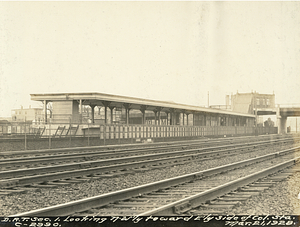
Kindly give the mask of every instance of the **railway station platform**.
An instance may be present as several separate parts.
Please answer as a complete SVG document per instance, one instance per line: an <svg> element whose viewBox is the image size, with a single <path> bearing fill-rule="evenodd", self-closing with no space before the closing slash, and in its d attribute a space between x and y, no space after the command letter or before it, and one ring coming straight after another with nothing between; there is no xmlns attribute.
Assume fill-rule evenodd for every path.
<svg viewBox="0 0 300 227"><path fill-rule="evenodd" d="M53 93L49 94L31 94L31 100L43 102L44 108L44 118L45 134L57 136L71 135L75 136L93 136L102 139L130 139L140 141L147 139L162 138L218 136L254 135L258 133L254 126L255 124L255 115L235 112L228 110L201 107L162 101L144 99L100 93ZM264 129L260 129L260 134L269 133ZM70 129L77 127L76 131ZM48 107L51 102L51 109Z"/></svg>
<svg viewBox="0 0 300 227"><path fill-rule="evenodd" d="M114 95L99 93L60 93L56 94L31 94L31 100L43 102L44 108L44 122L48 123L49 119L53 123L84 123L87 118L91 124L99 123L110 124L149 124L146 118L153 120L150 124L159 125L179 125L202 126L253 126L255 117L254 115L223 110L175 103L174 102L158 101ZM98 115L102 111L103 117L98 118L95 109L98 109ZM51 101L53 109L49 110L47 106ZM51 111L51 117L48 116L49 111ZM133 118L139 118L139 120ZM135 116L140 115L140 117Z"/></svg>

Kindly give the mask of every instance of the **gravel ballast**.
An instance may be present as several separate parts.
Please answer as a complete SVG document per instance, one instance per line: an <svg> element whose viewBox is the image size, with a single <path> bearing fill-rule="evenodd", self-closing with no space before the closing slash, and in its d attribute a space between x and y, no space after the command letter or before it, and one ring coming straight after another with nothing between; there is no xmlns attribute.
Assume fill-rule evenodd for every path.
<svg viewBox="0 0 300 227"><path fill-rule="evenodd" d="M254 196L233 209L227 212L227 213L239 215L247 214L252 215L300 215L300 198L298 197L300 193L300 172L296 172L286 180L279 182L272 187L258 195L259 196ZM299 169L300 165L297 165Z"/></svg>
<svg viewBox="0 0 300 227"><path fill-rule="evenodd" d="M0 216L6 216L46 207L81 199L127 188L136 186L161 180L173 177L195 172L235 162L255 157L274 152L274 149L264 149L264 150L237 155L229 156L203 162L199 161L194 161L184 165L179 165L168 168L152 170L142 173L137 173L130 175L118 177L93 180L68 186L62 186L50 189L40 189L34 192L28 192L24 194L17 194L6 196L2 196L0 200ZM253 212L256 212L256 206L253 206ZM258 208L258 214L262 214ZM284 148L279 148L276 150L281 150ZM294 195L290 195L291 199ZM244 211L236 211L240 213Z"/></svg>

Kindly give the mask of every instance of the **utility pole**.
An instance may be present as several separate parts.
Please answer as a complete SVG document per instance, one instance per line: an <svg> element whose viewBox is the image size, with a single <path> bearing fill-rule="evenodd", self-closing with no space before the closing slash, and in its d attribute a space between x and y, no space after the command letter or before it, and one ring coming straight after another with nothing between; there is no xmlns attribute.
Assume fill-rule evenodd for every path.
<svg viewBox="0 0 300 227"><path fill-rule="evenodd" d="M208 92L208 109L209 107L209 90Z"/></svg>
<svg viewBox="0 0 300 227"><path fill-rule="evenodd" d="M257 105L256 92L254 94L254 100L255 114L255 136L258 136L257 119Z"/></svg>
<svg viewBox="0 0 300 227"><path fill-rule="evenodd" d="M26 127L26 115L25 117L25 121L24 119L25 123L24 126L25 140L25 150L27 150L27 140Z"/></svg>
<svg viewBox="0 0 300 227"><path fill-rule="evenodd" d="M257 103L256 94L255 92L254 98L255 112L255 127L257 127Z"/></svg>

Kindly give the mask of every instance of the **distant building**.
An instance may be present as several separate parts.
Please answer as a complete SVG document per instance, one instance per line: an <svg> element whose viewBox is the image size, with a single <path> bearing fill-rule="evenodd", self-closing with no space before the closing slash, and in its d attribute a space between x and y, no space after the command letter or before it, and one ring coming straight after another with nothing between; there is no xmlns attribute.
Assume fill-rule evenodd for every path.
<svg viewBox="0 0 300 227"><path fill-rule="evenodd" d="M228 96L230 95L226 95L226 105L211 105L210 108L231 110L231 111L240 113L251 114L256 114L256 109L258 115L264 115L273 114L276 112L275 107L275 94L260 94L256 92L252 92L250 93L238 93L234 95Z"/></svg>
<svg viewBox="0 0 300 227"><path fill-rule="evenodd" d="M230 110L234 112L240 113L257 115L256 118L256 122L258 126L263 126L264 123L263 118L261 115L272 115L276 114L275 101L275 94L260 94L256 92L252 92L250 93L237 93L234 95L228 96L230 95L226 95L226 104L224 105L213 105L209 107L211 108L222 109Z"/></svg>
<svg viewBox="0 0 300 227"><path fill-rule="evenodd" d="M41 108L31 108L31 106L30 105L28 109L24 109L21 105L21 109L13 109L11 113L11 118L12 122L24 122L26 118L27 123L28 121L33 122L31 121L39 122L43 121L43 109Z"/></svg>
<svg viewBox="0 0 300 227"><path fill-rule="evenodd" d="M251 114L255 114L256 110L258 114L261 113L266 114L274 112L275 106L275 94L260 94L256 92L252 93L238 93L234 95L231 95L231 110L235 112L246 113Z"/></svg>

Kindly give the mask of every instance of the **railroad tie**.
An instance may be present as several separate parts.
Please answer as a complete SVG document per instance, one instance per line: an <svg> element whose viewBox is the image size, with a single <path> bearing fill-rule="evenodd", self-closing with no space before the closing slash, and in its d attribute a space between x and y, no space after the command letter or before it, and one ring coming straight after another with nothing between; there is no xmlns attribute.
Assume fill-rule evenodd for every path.
<svg viewBox="0 0 300 227"><path fill-rule="evenodd" d="M251 196L242 197L234 196L233 197L229 197L221 198L217 199L220 201L233 202L237 201L237 202L241 201L245 201L249 199Z"/></svg>
<svg viewBox="0 0 300 227"><path fill-rule="evenodd" d="M228 203L230 204L222 204L224 203L217 204L219 203L209 205L207 208L210 209L219 209L223 210L230 209L235 206L238 202L233 203L235 204Z"/></svg>
<svg viewBox="0 0 300 227"><path fill-rule="evenodd" d="M116 208L129 208L138 207L138 209L149 208L153 209L158 207L157 205L147 204L137 204L139 205L132 203L129 202L127 203L113 204L113 207Z"/></svg>
<svg viewBox="0 0 300 227"><path fill-rule="evenodd" d="M57 187L57 185L53 185L39 184L32 184L32 187L41 188L52 188Z"/></svg>
<svg viewBox="0 0 300 227"><path fill-rule="evenodd" d="M0 191L0 195L8 195L16 193L22 193L26 192L26 190L18 189L1 189Z"/></svg>
<svg viewBox="0 0 300 227"><path fill-rule="evenodd" d="M227 200L213 200L215 201L210 201L210 205L209 207L214 205L218 205L222 206L220 205L224 206L223 205L227 206L231 206L231 205L233 206L239 203L239 201Z"/></svg>
<svg viewBox="0 0 300 227"><path fill-rule="evenodd" d="M222 210L213 210L215 209L204 210L198 211L200 210L192 209L194 210L190 210L188 213L191 215L196 215L194 216L201 215L213 215L224 214L224 211Z"/></svg>
<svg viewBox="0 0 300 227"><path fill-rule="evenodd" d="M14 189L18 190L31 191L37 191L41 189L33 187L28 186L30 187L15 187L12 189L16 190Z"/></svg>
<svg viewBox="0 0 300 227"><path fill-rule="evenodd" d="M87 180L83 179L64 179L66 180L61 180L69 183L81 183Z"/></svg>
<svg viewBox="0 0 300 227"><path fill-rule="evenodd" d="M289 173L285 174L281 174L274 176L273 176L268 179L274 182L278 182L284 180L292 174L287 174Z"/></svg>
<svg viewBox="0 0 300 227"><path fill-rule="evenodd" d="M270 187L274 185L274 182L257 182L255 183L250 185L250 186L259 187Z"/></svg>
<svg viewBox="0 0 300 227"><path fill-rule="evenodd" d="M238 192L237 196L238 195L241 196L239 195L244 195L249 196L247 195L254 196L260 195L260 192L256 191L240 191L242 192Z"/></svg>
<svg viewBox="0 0 300 227"><path fill-rule="evenodd" d="M70 185L71 183L71 182L57 181L51 181L47 182L47 185L55 185L59 186L64 185Z"/></svg>
<svg viewBox="0 0 300 227"><path fill-rule="evenodd" d="M109 210L105 210L105 212L103 212L99 211L95 216L134 216L145 211L146 210L138 210L140 211L132 210L127 210L129 209L124 210L108 209Z"/></svg>
<svg viewBox="0 0 300 227"><path fill-rule="evenodd" d="M266 187L256 186L257 187L251 186L250 187L249 186L245 187L239 190L242 192L261 192L269 188L270 187Z"/></svg>
<svg viewBox="0 0 300 227"><path fill-rule="evenodd" d="M220 198L218 199L225 199L229 198L227 199L232 199L237 198L235 199L240 199L245 200L243 199L247 200L248 199L253 195L249 194L243 194L239 193L235 193L233 194L228 194L224 196L223 196Z"/></svg>

